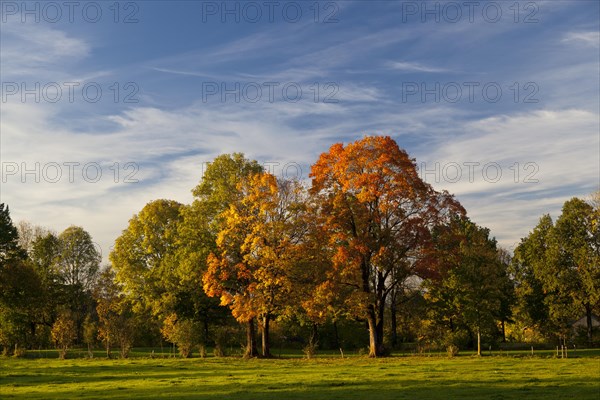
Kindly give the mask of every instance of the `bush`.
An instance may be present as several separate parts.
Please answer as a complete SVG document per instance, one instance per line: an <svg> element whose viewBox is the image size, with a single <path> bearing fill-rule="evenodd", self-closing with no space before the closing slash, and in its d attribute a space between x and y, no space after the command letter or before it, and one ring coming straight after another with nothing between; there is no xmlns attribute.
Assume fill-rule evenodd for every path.
<svg viewBox="0 0 600 400"><path fill-rule="evenodd" d="M166 339L177 346L180 354L183 358L187 358L191 356L193 348L198 345L198 330L196 324L192 321L188 319L182 319L178 320L176 314L170 314L165 320L161 331Z"/></svg>
<svg viewBox="0 0 600 400"><path fill-rule="evenodd" d="M452 358L453 357L457 356L459 352L459 347L455 345L451 344L453 345L449 345L446 350L447 350L448 357Z"/></svg>

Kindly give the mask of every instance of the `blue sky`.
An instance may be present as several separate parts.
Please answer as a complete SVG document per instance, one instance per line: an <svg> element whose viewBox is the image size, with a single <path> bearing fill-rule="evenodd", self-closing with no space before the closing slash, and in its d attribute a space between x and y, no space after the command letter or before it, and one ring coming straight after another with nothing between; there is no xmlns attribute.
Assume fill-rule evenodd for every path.
<svg viewBox="0 0 600 400"><path fill-rule="evenodd" d="M14 221L25 220L60 231L73 224L87 228L106 255L130 217L152 199L167 198L190 203L192 189L201 178L203 164L219 154L240 151L271 168L274 173L307 178L309 165L333 143L353 141L366 135L390 135L417 160L423 178L437 188L455 193L474 221L490 228L501 244L510 249L535 225L542 213L559 214L562 203L573 196L585 197L599 188L600 3L596 1L438 2L390 1L302 1L256 2L149 1L121 2L80 2L71 10L61 2L1 2L0 45L2 201L9 204Z"/></svg>

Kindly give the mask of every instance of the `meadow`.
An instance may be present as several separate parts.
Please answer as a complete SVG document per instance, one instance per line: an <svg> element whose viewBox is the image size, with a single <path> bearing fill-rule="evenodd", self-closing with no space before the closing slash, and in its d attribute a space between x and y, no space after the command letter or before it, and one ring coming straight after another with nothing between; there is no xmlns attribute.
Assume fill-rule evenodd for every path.
<svg viewBox="0 0 600 400"><path fill-rule="evenodd" d="M97 398L114 399L155 399L162 398L185 399L392 399L599 399L600 395L600 350L580 350L565 359L556 358L552 351L539 352L532 357L525 352L512 352L489 355L479 358L467 353L449 359L440 354L424 355L399 355L386 358L372 359L357 355L346 356L323 354L311 359L305 359L295 352L272 359L244 359L235 357L179 358L151 358L143 356L146 352L133 353L130 359L109 359L97 356L91 359L77 358L62 360L47 357L51 353L39 353L37 358L0 358L0 398L43 399Z"/></svg>

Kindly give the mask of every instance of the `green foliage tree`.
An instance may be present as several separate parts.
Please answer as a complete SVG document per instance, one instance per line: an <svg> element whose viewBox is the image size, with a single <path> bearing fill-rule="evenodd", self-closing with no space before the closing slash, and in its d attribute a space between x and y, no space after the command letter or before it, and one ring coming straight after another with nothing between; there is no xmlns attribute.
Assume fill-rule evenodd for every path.
<svg viewBox="0 0 600 400"><path fill-rule="evenodd" d="M168 341L176 345L180 354L183 358L187 358L191 356L193 348L199 344L199 333L197 323L189 319L179 319L175 313L173 313L165 318L161 332Z"/></svg>
<svg viewBox="0 0 600 400"><path fill-rule="evenodd" d="M22 260L26 258L26 253L24 249L20 247L19 242L18 230L14 225L10 216L9 207L3 203L0 203L0 269L7 260L20 259Z"/></svg>
<svg viewBox="0 0 600 400"><path fill-rule="evenodd" d="M584 310L587 323L587 335L589 343L592 344L592 310L600 301L600 259L598 251L598 227L593 225L594 211L593 206L580 199L574 198L564 203L561 214L556 223L552 232L547 263L543 264L542 277L545 287L549 290L554 290L563 297L570 298L574 307Z"/></svg>
<svg viewBox="0 0 600 400"><path fill-rule="evenodd" d="M172 311L178 294L181 290L175 257L178 224L181 220L182 204L171 200L156 200L149 203L137 214L132 217L128 226L115 242L114 250L110 253L109 257L116 274L116 280L122 287L137 314L149 313L159 320Z"/></svg>
<svg viewBox="0 0 600 400"><path fill-rule="evenodd" d="M26 258L26 253L19 245L19 239L18 232L11 219L8 207L1 203L0 208L0 341L4 348L4 352L8 353L10 348L20 346L24 347L31 342L29 334L32 322L38 309L41 305L41 283L31 265Z"/></svg>
<svg viewBox="0 0 600 400"><path fill-rule="evenodd" d="M524 238L516 249L512 265L516 281L520 309L518 314L539 325L545 332L553 332L563 339L571 334L571 323L583 313L586 317L588 342L592 340L592 312L600 302L600 259L598 251L599 226L596 222L598 210L595 206L575 197L564 203L562 213L554 224L548 215L543 216L538 224L528 236Z"/></svg>
<svg viewBox="0 0 600 400"><path fill-rule="evenodd" d="M489 229L480 227L465 217L454 217L448 225L436 228L434 235L437 277L426 281L427 292L425 297L430 303L434 322L445 325L452 335L461 325L477 336L477 354L481 356L481 337L483 333L496 333L496 323L506 317L501 314L503 310L503 301L508 304L512 287L507 272L507 264L500 259L495 239L489 237ZM445 343L450 346L457 343Z"/></svg>

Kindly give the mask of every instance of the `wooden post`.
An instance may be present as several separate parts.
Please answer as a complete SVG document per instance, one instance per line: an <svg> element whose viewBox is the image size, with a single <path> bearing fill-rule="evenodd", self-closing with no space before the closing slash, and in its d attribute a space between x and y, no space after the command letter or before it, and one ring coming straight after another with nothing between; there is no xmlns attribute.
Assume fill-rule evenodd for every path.
<svg viewBox="0 0 600 400"><path fill-rule="evenodd" d="M534 349L532 345L531 347L531 356L535 355L534 354Z"/></svg>

